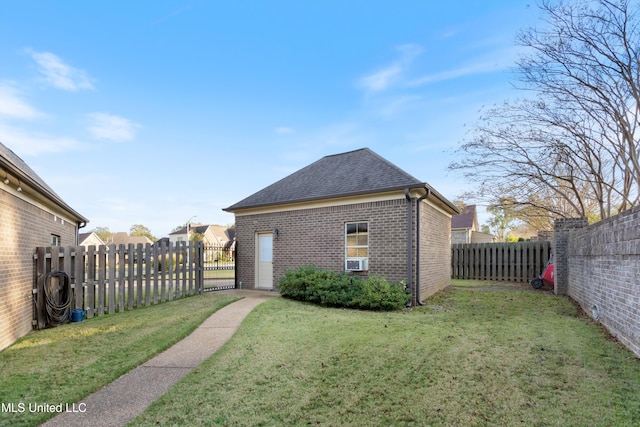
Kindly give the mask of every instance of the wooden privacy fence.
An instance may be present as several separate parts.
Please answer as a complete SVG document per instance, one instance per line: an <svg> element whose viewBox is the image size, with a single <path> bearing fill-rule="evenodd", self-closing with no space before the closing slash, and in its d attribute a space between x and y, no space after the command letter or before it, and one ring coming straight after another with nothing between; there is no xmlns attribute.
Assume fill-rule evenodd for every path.
<svg viewBox="0 0 640 427"><path fill-rule="evenodd" d="M146 306L202 292L203 288L203 243L197 241L172 244L120 245L77 247L37 247L34 256L34 328L41 329L50 325L53 318L61 317L74 309L85 310L87 318Z"/></svg>
<svg viewBox="0 0 640 427"><path fill-rule="evenodd" d="M468 279L525 282L541 274L550 256L551 250L551 243L547 241L539 241L535 242L493 243L471 244L452 244L452 279Z"/></svg>

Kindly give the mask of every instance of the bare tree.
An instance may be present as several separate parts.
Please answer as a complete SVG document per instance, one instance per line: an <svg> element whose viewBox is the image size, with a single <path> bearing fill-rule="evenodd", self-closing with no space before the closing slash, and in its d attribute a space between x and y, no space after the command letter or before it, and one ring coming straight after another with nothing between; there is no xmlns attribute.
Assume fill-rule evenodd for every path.
<svg viewBox="0 0 640 427"><path fill-rule="evenodd" d="M640 123L640 37L639 6L637 0L596 0L565 3L542 2L541 8L545 17L545 24L541 29L529 28L518 35L518 42L528 52L517 62L518 87L535 95L530 98L507 102L485 110L469 139L463 142L460 148L461 160L450 165L450 169L460 171L480 185L479 196L493 204L505 199L514 203L511 207L516 217L526 222L550 225L554 217L586 216L594 219L605 218L640 203L639 127Z"/></svg>

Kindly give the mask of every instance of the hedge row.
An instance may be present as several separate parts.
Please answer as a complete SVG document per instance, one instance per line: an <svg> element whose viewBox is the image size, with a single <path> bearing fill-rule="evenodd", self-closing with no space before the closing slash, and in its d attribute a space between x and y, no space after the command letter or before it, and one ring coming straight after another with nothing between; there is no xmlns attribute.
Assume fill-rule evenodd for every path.
<svg viewBox="0 0 640 427"><path fill-rule="evenodd" d="M288 270L280 281L280 294L285 297L297 300L306 301L327 306L389 311L403 308L409 299L404 283L391 283L381 277L372 275L365 279L356 276L319 269L311 265L292 270Z"/></svg>

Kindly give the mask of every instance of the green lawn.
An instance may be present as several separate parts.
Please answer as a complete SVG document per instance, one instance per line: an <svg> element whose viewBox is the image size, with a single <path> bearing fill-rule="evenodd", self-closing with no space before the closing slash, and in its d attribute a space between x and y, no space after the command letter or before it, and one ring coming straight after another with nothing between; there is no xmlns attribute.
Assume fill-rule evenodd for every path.
<svg viewBox="0 0 640 427"><path fill-rule="evenodd" d="M205 279L233 279L235 276L235 269L229 269L227 270L223 269L216 270L204 270L203 277Z"/></svg>
<svg viewBox="0 0 640 427"><path fill-rule="evenodd" d="M283 299L272 299L255 308L230 342L165 394L130 425L219 425L232 426L331 425L335 426L392 425L477 426L640 426L640 362L589 319L582 316L568 299L530 290L526 285L507 285L508 291L495 291L500 283L491 284L486 292L487 282L456 282L457 288L447 290L427 300L425 306L408 311L384 313L325 308Z"/></svg>
<svg viewBox="0 0 640 427"><path fill-rule="evenodd" d="M189 334L211 314L238 298L232 295L206 293L153 306L95 318L81 322L33 332L0 353L0 403L26 404L47 403L53 405L76 402L161 352ZM35 426L49 418L48 414L40 412L12 413L3 409L0 413L0 426Z"/></svg>
<svg viewBox="0 0 640 427"><path fill-rule="evenodd" d="M327 426L403 425L466 426L640 426L640 361L605 333L599 326L580 314L568 299L537 291L525 285L478 282L454 282L455 286L425 301L427 306L396 312L372 312L326 308L279 298L270 299L256 308L226 345L171 389L130 425ZM232 295L209 293L30 334L0 353L0 402L74 403L184 337L213 312L233 300ZM0 425L34 426L45 420L47 414L15 414L0 412Z"/></svg>

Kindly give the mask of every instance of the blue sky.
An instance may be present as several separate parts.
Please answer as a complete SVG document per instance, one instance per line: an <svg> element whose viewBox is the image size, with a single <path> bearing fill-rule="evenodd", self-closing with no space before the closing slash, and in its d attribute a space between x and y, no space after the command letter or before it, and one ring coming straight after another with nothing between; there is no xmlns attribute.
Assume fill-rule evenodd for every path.
<svg viewBox="0 0 640 427"><path fill-rule="evenodd" d="M446 170L457 146L478 117L479 108L514 97L512 68L519 52L514 41L519 29L538 23L539 13L534 2L513 0L389 1L286 1L140 0L134 1L0 0L0 141L25 160L67 203L90 220L87 230L100 226L127 232L132 224L144 224L159 238L192 217L194 222L232 224L233 216L221 210L323 156L368 147L453 200L470 186Z"/></svg>

